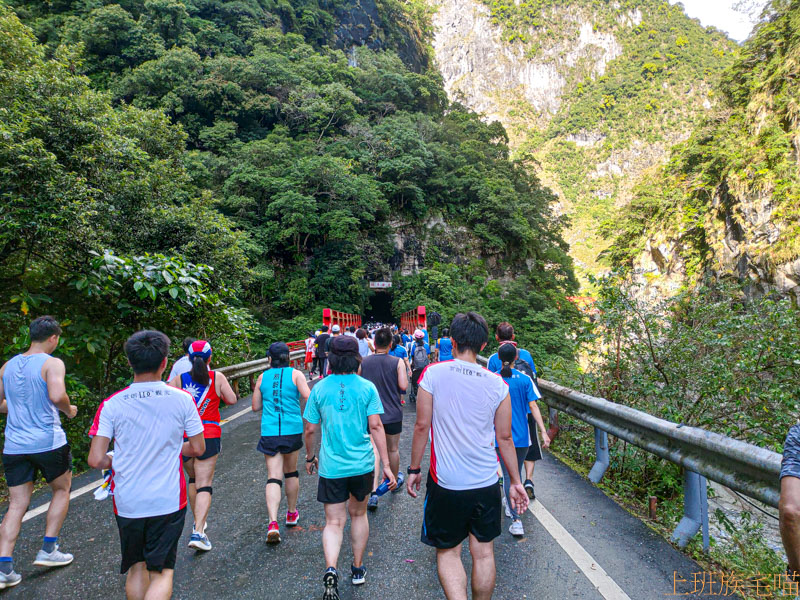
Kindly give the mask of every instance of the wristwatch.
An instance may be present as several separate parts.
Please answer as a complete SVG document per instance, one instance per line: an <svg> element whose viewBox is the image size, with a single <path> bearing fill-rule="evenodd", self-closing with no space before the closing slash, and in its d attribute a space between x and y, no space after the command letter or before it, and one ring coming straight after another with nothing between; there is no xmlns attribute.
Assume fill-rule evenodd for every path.
<svg viewBox="0 0 800 600"><path fill-rule="evenodd" d="M421 467L415 468L415 469L410 466L409 466L407 470L407 472L409 475L414 474L420 474L421 472Z"/></svg>

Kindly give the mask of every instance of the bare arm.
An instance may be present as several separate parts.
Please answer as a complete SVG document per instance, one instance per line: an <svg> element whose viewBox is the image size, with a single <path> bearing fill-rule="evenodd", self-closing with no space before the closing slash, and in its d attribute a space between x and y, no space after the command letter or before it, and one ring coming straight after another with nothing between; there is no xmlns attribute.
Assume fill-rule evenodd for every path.
<svg viewBox="0 0 800 600"><path fill-rule="evenodd" d="M183 443L182 451L182 455L188 457L197 457L202 455L205 451L205 441L203 431L193 436L189 437L187 441Z"/></svg>
<svg viewBox="0 0 800 600"><path fill-rule="evenodd" d="M410 467L413 469L420 468L423 455L428 442L428 437L431 425L433 398L432 394L420 387L417 393L416 420L413 437L412 444L411 462ZM421 474L410 474L407 480L407 486L408 492L411 496L416 498L420 488L421 478Z"/></svg>
<svg viewBox="0 0 800 600"><path fill-rule="evenodd" d="M70 404L69 396L66 391L65 378L65 367L62 360L55 358L48 358L43 367L43 377L47 384L49 398L54 405L70 419L75 417L77 413L77 407Z"/></svg>
<svg viewBox="0 0 800 600"><path fill-rule="evenodd" d="M110 439L103 436L96 435L92 440L88 458L88 463L90 467L98 469L107 469L111 467L112 463L112 459L107 455Z"/></svg>
<svg viewBox="0 0 800 600"><path fill-rule="evenodd" d="M304 411L306 402L311 392L303 372L296 369L293 372L293 382L297 388L300 396L300 401L301 415Z"/></svg>
<svg viewBox="0 0 800 600"><path fill-rule="evenodd" d="M404 364L402 360L397 360L397 366L398 388L403 392L407 390L408 386L408 381L407 372Z"/></svg>
<svg viewBox="0 0 800 600"><path fill-rule="evenodd" d="M215 385L218 389L216 391L225 404L232 405L237 403L238 399L230 384L224 374L217 371L215 375Z"/></svg>
<svg viewBox="0 0 800 600"><path fill-rule="evenodd" d="M506 466L510 479L509 497L510 503L518 513L524 512L528 505L528 498L520 480L520 474L517 468L516 455L512 434L512 426L511 422L512 414L510 395L507 394L495 413L495 430L499 453Z"/></svg>
<svg viewBox="0 0 800 600"><path fill-rule="evenodd" d="M4 387L2 378L6 367L7 362L0 369L0 413L4 414L8 412L8 408L7 403L5 396Z"/></svg>
<svg viewBox="0 0 800 600"><path fill-rule="evenodd" d="M539 408L537 402L531 401L529 405L532 415L541 435L544 448L548 448L551 441L544 425L543 419Z"/></svg>
<svg viewBox="0 0 800 600"><path fill-rule="evenodd" d="M262 382L263 374L260 374L255 383L254 388L252 392L252 410L255 412L262 410L262 396L260 388Z"/></svg>
<svg viewBox="0 0 800 600"><path fill-rule="evenodd" d="M309 475L312 474L319 462L317 454L317 433L319 429L319 424L314 424L304 420L304 442L306 449L306 470ZM313 459L310 463L309 459Z"/></svg>
<svg viewBox="0 0 800 600"><path fill-rule="evenodd" d="M384 427L378 414L368 415L368 422L373 441L384 466L384 478L389 480L389 489L396 489L396 479L390 467Z"/></svg>

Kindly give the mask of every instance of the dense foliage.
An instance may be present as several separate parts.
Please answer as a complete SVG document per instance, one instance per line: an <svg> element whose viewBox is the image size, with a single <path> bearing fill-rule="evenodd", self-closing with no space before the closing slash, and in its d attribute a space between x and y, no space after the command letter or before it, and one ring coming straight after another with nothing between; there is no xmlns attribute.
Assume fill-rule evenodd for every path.
<svg viewBox="0 0 800 600"><path fill-rule="evenodd" d="M547 348L566 356L572 351L565 327L575 315L564 299L576 286L560 231L563 223L550 212L552 197L523 163L510 160L506 133L498 123L488 124L461 106L449 104L437 72L425 67L424 45L411 34L426 28L426 12L410 4L414 17L392 1L374 5L375 38L364 47L348 48L347 10L361 9L341 3L198 0L125 0L116 2L12 2L13 11L0 5L0 274L5 292L0 300L5 357L26 345L25 325L32 315L51 312L67 324L60 355L68 361L72 394L83 399L83 417L69 433L79 450L84 427L100 397L129 378L120 344L135 328L162 328L177 341L189 333L212 339L219 363L239 358L275 339L297 338L318 322L323 305L361 313L369 306L368 278L383 278L398 266L393 235L399 232L414 242L423 274L398 279L397 314L415 304L441 300L422 285L426 272L448 272L454 287L465 292L446 309L485 307L497 321L507 313L529 320L528 332L550 331ZM456 262L471 264L468 279L457 275Z"/></svg>
<svg viewBox="0 0 800 600"><path fill-rule="evenodd" d="M797 72L800 55L800 2L785 0L772 2L752 37L743 47L733 66L726 72L719 86L717 109L698 126L688 141L674 148L669 163L640 188L633 202L616 225L608 228L615 241L609 255L616 265L628 265L641 250L647 238L658 233L680 241L689 277L701 275L714 254L724 255L725 249L720 246L721 231L738 229L739 241L745 242L750 260L780 264L800 257L800 177L798 173L798 98ZM766 209L771 211L767 230L753 230L745 213ZM757 208L763 202L766 208Z"/></svg>

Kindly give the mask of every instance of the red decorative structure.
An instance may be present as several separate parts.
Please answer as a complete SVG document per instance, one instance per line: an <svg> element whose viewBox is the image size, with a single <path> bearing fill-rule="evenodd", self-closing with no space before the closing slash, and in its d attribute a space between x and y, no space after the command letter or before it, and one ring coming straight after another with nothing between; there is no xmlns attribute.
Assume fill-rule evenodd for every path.
<svg viewBox="0 0 800 600"><path fill-rule="evenodd" d="M416 329L427 329L427 323L426 310L425 306L419 306L414 309L403 313L401 317L401 328L412 333Z"/></svg>
<svg viewBox="0 0 800 600"><path fill-rule="evenodd" d="M360 327L362 323L361 315L346 313L330 309L326 307L323 311L323 324L330 328L334 325L338 325L343 328L353 326Z"/></svg>

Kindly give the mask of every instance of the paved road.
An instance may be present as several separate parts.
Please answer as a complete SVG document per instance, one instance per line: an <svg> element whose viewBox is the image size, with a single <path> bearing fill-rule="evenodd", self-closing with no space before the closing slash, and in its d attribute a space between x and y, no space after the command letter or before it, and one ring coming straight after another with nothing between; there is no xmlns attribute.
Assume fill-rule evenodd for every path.
<svg viewBox="0 0 800 600"><path fill-rule="evenodd" d="M673 571L688 579L701 569L570 469L549 455L537 466L536 483L539 502L523 519L527 535L518 541L505 531L496 543L498 575L496 599L661 600L673 591ZM263 457L255 448L259 435L259 418L250 412L223 426L223 450L218 463L208 533L215 549L202 555L187 548L192 518L188 517L175 571L175 599L250 598L308 599L321 597L320 580L324 566L320 534L324 523L322 506L316 502L316 478L302 474L299 506L302 526L283 532L284 541L276 547L266 547L265 467ZM61 538L62 547L76 556L74 564L59 570L44 570L31 566L43 534L44 516L37 516L25 521L16 552L17 570L23 574L23 584L1 593L6 598L123 598L124 578L118 574L119 557L118 538L110 502L96 502L90 492L74 499ZM436 575L434 551L419 542L422 501L403 492L383 498L379 510L370 516L371 532L367 556L368 584L356 590L347 582L340 586L343 599L443 598ZM414 417L413 406L407 406L401 447L402 465L408 462ZM352 555L346 542L340 560L340 570L346 573ZM98 478L96 471L75 479L74 490ZM245 399L222 416L230 416L248 407ZM49 500L47 492L36 495L33 508ZM684 585L679 591L692 591Z"/></svg>

